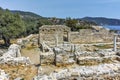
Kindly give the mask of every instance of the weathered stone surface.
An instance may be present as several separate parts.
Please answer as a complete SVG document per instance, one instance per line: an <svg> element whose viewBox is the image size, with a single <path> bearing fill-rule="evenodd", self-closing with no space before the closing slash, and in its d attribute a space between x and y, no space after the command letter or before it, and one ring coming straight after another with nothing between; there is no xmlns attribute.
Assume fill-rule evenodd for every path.
<svg viewBox="0 0 120 80"><path fill-rule="evenodd" d="M17 44L18 44L23 48L24 48L29 44L31 44L33 46L37 46L38 44L38 35L30 34L30 35L24 38L17 39Z"/></svg>
<svg viewBox="0 0 120 80"><path fill-rule="evenodd" d="M27 57L28 58L24 57L21 57L21 55L20 51L21 47L20 46L16 44L11 44L13 45L9 45L11 46L9 47L7 52L2 54L4 55L1 57L0 58L0 64L6 64L4 63L11 64L16 64L20 63L27 64L31 64L31 62L29 58Z"/></svg>
<svg viewBox="0 0 120 80"><path fill-rule="evenodd" d="M70 28L64 25L43 25L43 26L39 28L39 40L40 44L39 42L40 45L43 41L47 44L56 45L60 43L63 43L65 41L70 41L70 37L69 32L70 34Z"/></svg>
<svg viewBox="0 0 120 80"><path fill-rule="evenodd" d="M86 29L80 29L80 31L78 32L71 32L71 42L74 43L86 43L95 42L99 42L112 41L113 37L113 33L106 29L102 28L98 30Z"/></svg>
<svg viewBox="0 0 120 80"><path fill-rule="evenodd" d="M79 77L80 76L79 72L72 72L71 75L71 77Z"/></svg>
<svg viewBox="0 0 120 80"><path fill-rule="evenodd" d="M24 78L19 77L15 79L13 80L22 80Z"/></svg>
<svg viewBox="0 0 120 80"><path fill-rule="evenodd" d="M9 75L4 72L5 71L0 69L0 80L9 80Z"/></svg>
<svg viewBox="0 0 120 80"><path fill-rule="evenodd" d="M40 47L43 52L52 52L52 48L51 48L46 44L43 42L41 42L41 46Z"/></svg>
<svg viewBox="0 0 120 80"><path fill-rule="evenodd" d="M119 78L115 80L119 80L120 78L119 79L120 74L119 76L120 71L119 73L120 68L120 64L118 63L114 63L112 64L102 64L94 66L81 66L70 69L65 69L57 72L53 72L49 75L35 77L40 79L37 80L40 80L44 79L48 80L52 80L47 78L50 77L58 80L65 79L65 80L73 78L84 80L94 80L98 79L96 80L101 79L109 80L111 78ZM38 79L34 79L36 80ZM106 79L107 78L109 79Z"/></svg>
<svg viewBox="0 0 120 80"><path fill-rule="evenodd" d="M8 50L4 49L0 49L0 57L4 55L3 54Z"/></svg>
<svg viewBox="0 0 120 80"><path fill-rule="evenodd" d="M9 58L12 57L21 57L21 55L20 51L21 47L20 46L16 44L11 44L13 45L9 45L11 46L9 47L7 52L3 54L3 57Z"/></svg>
<svg viewBox="0 0 120 80"><path fill-rule="evenodd" d="M98 53L103 54L106 56L110 56L115 55L117 54L111 49L102 49L98 51Z"/></svg>
<svg viewBox="0 0 120 80"><path fill-rule="evenodd" d="M39 42L42 43L40 42L45 41L45 43L53 45L58 44L60 44L64 42L65 41L71 42L74 43L83 43L88 42L86 43L95 42L99 42L112 41L113 35L113 33L108 30L104 28L100 28L99 30L85 29L80 29L80 31L78 32L71 32L69 27L68 27L64 25L51 25L53 26L49 25L43 25L43 26L39 28ZM56 40L55 36L57 36L57 40ZM90 49L91 51L90 47L88 50ZM96 27L98 27L97 25Z"/></svg>
<svg viewBox="0 0 120 80"><path fill-rule="evenodd" d="M87 65L85 66L90 65L97 65L103 63L110 63L114 62L114 60L120 61L118 60L118 56L107 56L105 57L79 57L77 61L78 64L81 65Z"/></svg>
<svg viewBox="0 0 120 80"><path fill-rule="evenodd" d="M111 50L113 49L103 49L101 50L100 48L100 50L92 52L86 51L77 51L75 52L76 56L85 57L89 57L87 56L94 57L99 57L110 56L115 55L117 54L113 51Z"/></svg>

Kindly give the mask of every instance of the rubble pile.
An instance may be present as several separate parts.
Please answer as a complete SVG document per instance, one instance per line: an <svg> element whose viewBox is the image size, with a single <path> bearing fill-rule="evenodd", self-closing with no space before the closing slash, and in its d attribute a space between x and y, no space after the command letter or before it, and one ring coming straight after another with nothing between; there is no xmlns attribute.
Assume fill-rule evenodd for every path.
<svg viewBox="0 0 120 80"><path fill-rule="evenodd" d="M105 58L97 57L86 57L78 58L77 64L78 63L80 65L97 65L103 63L109 63L113 62L113 59L115 58L108 56L110 57L103 57Z"/></svg>
<svg viewBox="0 0 120 80"><path fill-rule="evenodd" d="M32 44L33 46L38 45L38 37L37 36L39 35L30 34L30 35L24 38L21 38L17 40L17 44L21 45L22 48L25 48L28 44Z"/></svg>
<svg viewBox="0 0 120 80"><path fill-rule="evenodd" d="M119 80L120 80L120 66L119 62L120 60L120 56L119 56L113 51L111 50L113 49L101 49L103 50L99 50L95 52L90 52L86 51L78 52L76 50L75 55L77 59L77 62L79 65L72 68L66 68L59 71L56 71L52 72L48 75L42 74L43 75L39 74L37 75L39 76L34 77L34 80L45 80L43 79L48 80L75 80L73 79L82 80L101 80L99 79L105 80L103 79L108 80L112 79ZM66 62L64 61L69 61L69 59L72 59L71 61L73 60L75 63L74 57L74 53L71 57L73 58L70 58L70 56L71 55L67 54L67 57L65 53L62 54L58 54L57 57L57 63L61 63L62 64ZM67 60L64 60L65 59ZM64 62L61 62L62 61Z"/></svg>
<svg viewBox="0 0 120 80"><path fill-rule="evenodd" d="M5 71L0 69L0 80L9 80L9 75L4 72Z"/></svg>
<svg viewBox="0 0 120 80"><path fill-rule="evenodd" d="M2 53L4 54L0 57L0 64L7 64L5 63L10 64L14 64L12 65L21 63L24 64L31 64L31 62L29 58L30 57L22 57L20 51L21 47L20 46L16 44L12 44L8 49L8 50L6 53Z"/></svg>
<svg viewBox="0 0 120 80"><path fill-rule="evenodd" d="M76 51L75 54L76 56L85 57L89 56L94 57L99 57L97 56L102 57L107 56L116 55L116 53L111 49L101 49L95 52L82 51Z"/></svg>
<svg viewBox="0 0 120 80"><path fill-rule="evenodd" d="M104 63L111 63L115 61L119 61L119 55L118 57L114 51L111 50L113 49L104 49L102 50L101 50L94 52L82 51L84 52L76 52L75 54L77 58L77 63L80 65L96 65Z"/></svg>
<svg viewBox="0 0 120 80"><path fill-rule="evenodd" d="M62 70L58 72L53 72L49 75L44 75L40 76L40 75L35 77L34 80L44 80L42 79L47 80L60 80L64 79L65 80L75 78L78 80L84 79L86 80L86 79L90 80L95 79L100 79L113 78L119 78L115 80L119 80L120 78L120 65L119 63L115 63L113 64L104 64L93 66L81 66L70 69L67 68ZM108 80L110 79L106 79Z"/></svg>

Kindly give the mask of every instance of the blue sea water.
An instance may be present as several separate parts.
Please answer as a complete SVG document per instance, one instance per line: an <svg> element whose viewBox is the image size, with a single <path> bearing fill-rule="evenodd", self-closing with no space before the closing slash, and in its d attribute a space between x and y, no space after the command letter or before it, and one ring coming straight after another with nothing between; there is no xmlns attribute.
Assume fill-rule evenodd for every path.
<svg viewBox="0 0 120 80"><path fill-rule="evenodd" d="M106 25L108 26L102 26L106 28L107 28L111 30L120 30L120 26L110 26Z"/></svg>

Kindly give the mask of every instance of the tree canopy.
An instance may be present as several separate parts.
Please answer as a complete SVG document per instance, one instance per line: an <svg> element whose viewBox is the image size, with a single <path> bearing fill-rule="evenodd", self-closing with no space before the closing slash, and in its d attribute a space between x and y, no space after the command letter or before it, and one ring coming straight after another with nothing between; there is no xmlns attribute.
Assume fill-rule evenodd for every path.
<svg viewBox="0 0 120 80"><path fill-rule="evenodd" d="M85 21L84 20L80 20L76 19L66 18L66 21L65 22L67 26L71 28L71 31L78 31L80 29L92 29L91 25L95 25L91 22Z"/></svg>
<svg viewBox="0 0 120 80"><path fill-rule="evenodd" d="M18 14L12 14L9 10L5 9L7 10L1 10L0 19L0 34L1 34L3 39L4 39L6 45L9 45L10 43L10 39L13 38L17 37L21 36L19 35L23 33L25 29L24 24L24 23L21 18Z"/></svg>

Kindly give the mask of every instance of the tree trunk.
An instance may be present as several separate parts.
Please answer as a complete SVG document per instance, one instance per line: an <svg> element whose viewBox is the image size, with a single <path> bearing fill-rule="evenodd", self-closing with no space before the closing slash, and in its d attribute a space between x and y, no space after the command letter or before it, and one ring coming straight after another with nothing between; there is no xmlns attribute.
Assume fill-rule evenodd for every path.
<svg viewBox="0 0 120 80"><path fill-rule="evenodd" d="M56 60L57 54L57 50L56 52L55 48L53 48L54 56L54 64L56 67L57 63L57 58Z"/></svg>
<svg viewBox="0 0 120 80"><path fill-rule="evenodd" d="M10 38L6 37L3 35L2 34L2 38L4 41L5 46L9 46L10 44Z"/></svg>

